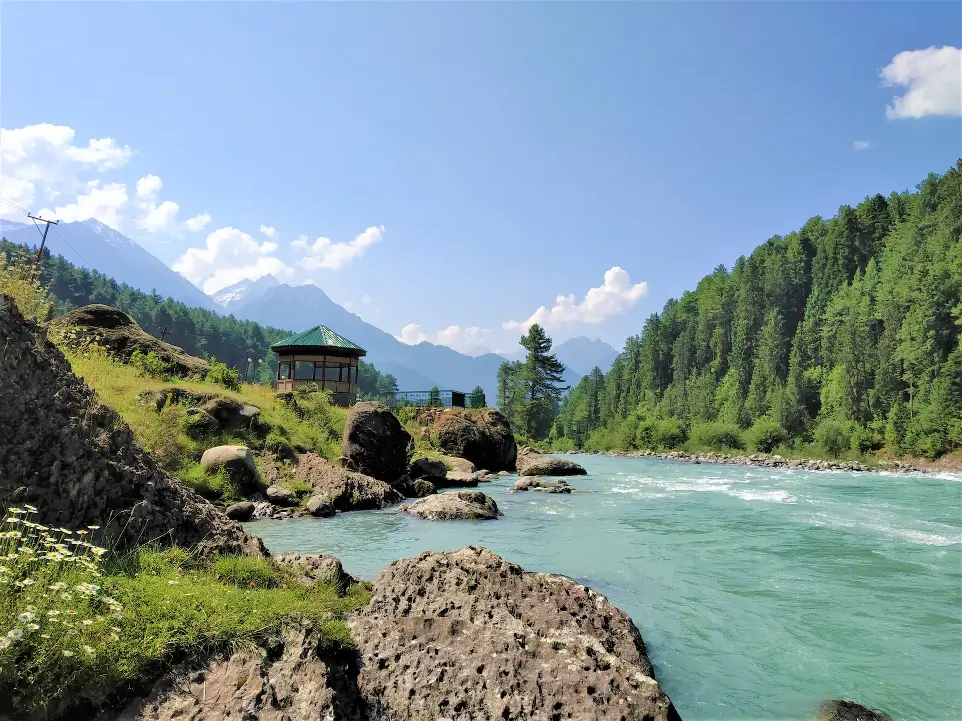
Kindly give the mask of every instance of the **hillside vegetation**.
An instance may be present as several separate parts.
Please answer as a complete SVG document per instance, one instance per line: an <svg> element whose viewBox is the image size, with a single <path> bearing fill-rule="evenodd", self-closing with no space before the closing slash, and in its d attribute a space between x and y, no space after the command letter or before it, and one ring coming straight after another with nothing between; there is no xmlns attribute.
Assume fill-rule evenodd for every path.
<svg viewBox="0 0 962 721"><path fill-rule="evenodd" d="M869 197L856 207L842 206L833 219L812 218L798 232L771 238L729 269L719 266L693 289L648 318L641 334L630 338L607 375L596 369L565 398L551 435L556 447L595 449L742 449L790 453L815 449L831 456L879 452L937 457L962 446L962 160L942 176L931 174L914 191Z"/></svg>

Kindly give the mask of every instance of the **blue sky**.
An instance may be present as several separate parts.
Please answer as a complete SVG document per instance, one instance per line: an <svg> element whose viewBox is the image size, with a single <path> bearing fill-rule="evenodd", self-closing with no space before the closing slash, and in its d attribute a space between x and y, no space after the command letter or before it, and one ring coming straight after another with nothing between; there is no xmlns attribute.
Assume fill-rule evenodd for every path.
<svg viewBox="0 0 962 721"><path fill-rule="evenodd" d="M511 348L526 320L543 316L557 341L579 334L602 338L617 347L669 298L695 286L700 277L768 239L870 194L912 187L931 171L944 172L960 155L959 50L962 45L962 6L955 3L183 3L7 3L0 9L3 196L68 219L95 212L207 289L243 274L273 271L291 282L315 281L334 299L384 329L414 340L424 337L462 347ZM550 312L558 295L574 295Z"/></svg>

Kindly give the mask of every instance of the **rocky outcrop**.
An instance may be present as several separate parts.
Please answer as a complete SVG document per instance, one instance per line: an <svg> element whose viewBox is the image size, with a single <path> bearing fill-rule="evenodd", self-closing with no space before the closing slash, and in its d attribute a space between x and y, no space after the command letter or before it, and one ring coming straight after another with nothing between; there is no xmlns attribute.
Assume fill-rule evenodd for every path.
<svg viewBox="0 0 962 721"><path fill-rule="evenodd" d="M291 570L296 573L300 584L304 586L311 586L317 583L332 584L342 592L359 581L345 571L340 560L334 556L321 554L306 554L286 553L273 556L276 563Z"/></svg>
<svg viewBox="0 0 962 721"><path fill-rule="evenodd" d="M428 496L410 504L400 506L397 511L419 517L428 520L493 520L498 518L501 514L495 501L480 491L456 491Z"/></svg>
<svg viewBox="0 0 962 721"><path fill-rule="evenodd" d="M411 463L408 472L411 479L425 478L429 479L438 478L443 478L449 470L441 460L430 458L418 458Z"/></svg>
<svg viewBox="0 0 962 721"><path fill-rule="evenodd" d="M389 483L394 481L407 472L411 437L385 404L373 402L360 402L353 407L346 421L342 444L342 455L351 462L351 467L358 472Z"/></svg>
<svg viewBox="0 0 962 721"><path fill-rule="evenodd" d="M519 451L517 459L517 466L519 474L523 476L558 476L585 475L586 471L583 467L571 461L546 454L526 446Z"/></svg>
<svg viewBox="0 0 962 721"><path fill-rule="evenodd" d="M238 522L247 522L253 517L255 509L255 504L248 501L233 504L226 507L224 512L227 517Z"/></svg>
<svg viewBox="0 0 962 721"><path fill-rule="evenodd" d="M375 595L371 603L349 621L362 658L358 687L374 717L412 721L488 719L558 719L640 721L678 721L679 716L656 680L640 634L628 616L599 594L565 577L526 572L483 548L470 547L450 553L424 553L415 558L396 561L374 578Z"/></svg>
<svg viewBox="0 0 962 721"><path fill-rule="evenodd" d="M131 431L115 412L97 402L93 391L74 375L62 353L39 334L39 327L23 318L9 297L0 295L0 501L0 506L31 504L39 509L33 521L73 529L93 525L102 525L101 533L114 539L120 547L133 546L143 539L196 547L202 552L263 553L263 545L203 498L159 468L152 457L138 446Z"/></svg>
<svg viewBox="0 0 962 721"><path fill-rule="evenodd" d="M180 667L156 684L148 696L131 702L119 716L118 721L224 721L228 719L256 719L260 721L322 721L329 718L344 721L369 721L357 689L357 658L353 650L338 647L332 648L327 640L308 627L290 629L282 636L254 648L243 647L226 657L198 661Z"/></svg>
<svg viewBox="0 0 962 721"><path fill-rule="evenodd" d="M279 506L289 506L296 505L296 497L293 491L276 485L272 485L265 490L265 495L270 503Z"/></svg>
<svg viewBox="0 0 962 721"><path fill-rule="evenodd" d="M205 412L215 419L222 430L250 430L262 434L266 433L270 429L259 420L260 411L258 407L227 398L215 398L204 404L201 410Z"/></svg>
<svg viewBox="0 0 962 721"><path fill-rule="evenodd" d="M222 469L244 494L249 495L264 490L258 478L253 456L249 448L245 446L216 446L205 451L201 457L200 466L207 471L215 471Z"/></svg>
<svg viewBox="0 0 962 721"><path fill-rule="evenodd" d="M474 463L466 459L454 456L445 455L441 457L444 464L453 471L467 473L474 473L477 469Z"/></svg>
<svg viewBox="0 0 962 721"><path fill-rule="evenodd" d="M220 425L216 419L204 410L197 408L188 408L183 421L183 428L187 435L196 440L212 435L220 430Z"/></svg>
<svg viewBox="0 0 962 721"><path fill-rule="evenodd" d="M818 721L892 721L891 717L882 711L872 710L851 701L839 700L833 700L821 704L818 715Z"/></svg>
<svg viewBox="0 0 962 721"><path fill-rule="evenodd" d="M438 488L449 487L474 487L478 485L479 481L483 474L477 471L469 473L458 471L450 471L442 478L433 478L429 480Z"/></svg>
<svg viewBox="0 0 962 721"><path fill-rule="evenodd" d="M313 453L303 453L298 456L293 472L296 479L309 483L317 494L327 497L338 511L364 510L385 508L403 500L403 496L389 484L366 475L344 469L327 461L322 457Z"/></svg>
<svg viewBox="0 0 962 721"><path fill-rule="evenodd" d="M437 489L435 485L430 481L423 478L419 478L412 480L410 476L404 475L393 484L391 484L400 494L406 498L421 498L436 493Z"/></svg>
<svg viewBox="0 0 962 721"><path fill-rule="evenodd" d="M511 470L515 468L517 446L509 422L503 414L494 409L465 410L453 408L445 410L437 415L431 429L438 440L438 447L446 454L467 459L478 467L492 471Z"/></svg>
<svg viewBox="0 0 962 721"><path fill-rule="evenodd" d="M315 495L310 498L306 506L307 513L312 516L322 518L335 516L336 510L330 499L325 496Z"/></svg>
<svg viewBox="0 0 962 721"><path fill-rule="evenodd" d="M80 350L93 341L106 348L110 353L126 362L136 350L144 354L153 352L167 364L172 374L184 377L195 375L205 376L209 369L208 361L190 355L178 347L155 338L144 331L133 318L119 310L108 306L94 304L75 309L53 321L49 329L68 347Z"/></svg>
<svg viewBox="0 0 962 721"><path fill-rule="evenodd" d="M552 493L571 493L573 489L563 480L559 479L555 480L548 480L537 477L522 477L514 485L511 490L515 492L522 492L531 490Z"/></svg>

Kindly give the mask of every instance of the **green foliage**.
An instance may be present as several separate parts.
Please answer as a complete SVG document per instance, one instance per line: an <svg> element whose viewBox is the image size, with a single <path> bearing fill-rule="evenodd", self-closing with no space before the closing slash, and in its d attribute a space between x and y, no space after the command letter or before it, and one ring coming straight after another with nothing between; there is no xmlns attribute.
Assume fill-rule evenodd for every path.
<svg viewBox="0 0 962 721"><path fill-rule="evenodd" d="M222 468L215 471L208 471L202 468L196 461L186 459L175 473L178 478L202 496L209 500L227 503L243 500L243 495L238 487L231 479Z"/></svg>
<svg viewBox="0 0 962 721"><path fill-rule="evenodd" d="M558 413L562 394L565 389L561 384L565 367L551 351L552 341L540 325L534 324L519 341L527 353L525 361L505 362L500 366L498 374L498 407L509 419L514 427L525 439L542 440L547 438Z"/></svg>
<svg viewBox="0 0 962 721"><path fill-rule="evenodd" d="M429 391L428 404L431 407L438 407L442 405L442 403L439 389L437 386L433 386Z"/></svg>
<svg viewBox="0 0 962 721"><path fill-rule="evenodd" d="M717 451L740 450L745 447L741 432L737 425L720 422L705 422L693 424L689 436L690 446L695 450L713 450Z"/></svg>
<svg viewBox="0 0 962 721"><path fill-rule="evenodd" d="M161 379L168 379L170 376L170 366L153 351L149 351L146 355L137 349L132 354L129 361L131 365L146 377Z"/></svg>
<svg viewBox="0 0 962 721"><path fill-rule="evenodd" d="M476 386L468 396L468 407L474 409L484 408L486 405L486 400L484 390L480 386Z"/></svg>
<svg viewBox="0 0 962 721"><path fill-rule="evenodd" d="M814 440L817 446L832 457L838 457L851 446L851 433L845 422L832 419L825 419L819 423L814 432Z"/></svg>
<svg viewBox="0 0 962 721"><path fill-rule="evenodd" d="M680 448L686 441L688 436L686 428L682 422L676 419L666 419L658 422L652 434L652 439L656 447L669 450Z"/></svg>
<svg viewBox="0 0 962 721"><path fill-rule="evenodd" d="M16 249L0 246L0 294L5 294L12 297L23 317L43 323L49 318L52 306L52 299L42 278L37 276L33 258L23 249Z"/></svg>
<svg viewBox="0 0 962 721"><path fill-rule="evenodd" d="M280 587L290 582L289 575L283 571L274 563L270 559L231 555L216 557L209 566L210 571L220 582L241 588L257 588L266 589Z"/></svg>
<svg viewBox="0 0 962 721"><path fill-rule="evenodd" d="M627 419L673 419L692 428L692 446L714 446L706 423L721 423L747 430L764 419L787 433L786 441L798 447L820 428L834 455L852 449L865 454L885 443L892 452L937 456L962 446L962 159L943 175L929 175L914 192L870 197L855 207L843 206L833 219L813 218L795 233L771 238L728 268L717 266L695 289L667 302L661 312L648 317L640 335L630 337L608 373L584 378L563 400L551 434L553 441L568 437L576 446L600 450L655 446L656 421L631 422ZM499 406L516 408L523 398L512 394L522 364L505 364L499 383Z"/></svg>
<svg viewBox="0 0 962 721"><path fill-rule="evenodd" d="M237 370L228 368L227 364L217 361L213 355L210 359L210 367L204 380L209 383L219 385L229 390L240 391L240 383Z"/></svg>
<svg viewBox="0 0 962 721"><path fill-rule="evenodd" d="M769 453L788 439L788 433L782 426L768 418L759 418L746 433L751 447L756 451L764 453Z"/></svg>

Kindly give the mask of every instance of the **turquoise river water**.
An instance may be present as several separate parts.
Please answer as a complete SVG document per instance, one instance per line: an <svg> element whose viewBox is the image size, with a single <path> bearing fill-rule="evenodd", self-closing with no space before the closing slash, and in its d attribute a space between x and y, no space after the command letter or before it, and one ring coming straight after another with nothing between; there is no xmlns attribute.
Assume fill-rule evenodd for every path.
<svg viewBox="0 0 962 721"><path fill-rule="evenodd" d="M479 487L497 500L505 517L489 522L429 522L397 514L391 510L347 513L331 519L263 521L246 525L273 550L336 554L352 574L369 579L393 560L428 550L451 550L471 544L482 545L529 570L561 573L593 587L630 614L643 635L660 681L685 720L810 719L822 699L847 698L887 711L898 720L962 719L962 475L901 475L783 470L617 457L577 456L590 475L572 479L572 485L591 494L505 493L516 478L507 478Z"/></svg>

